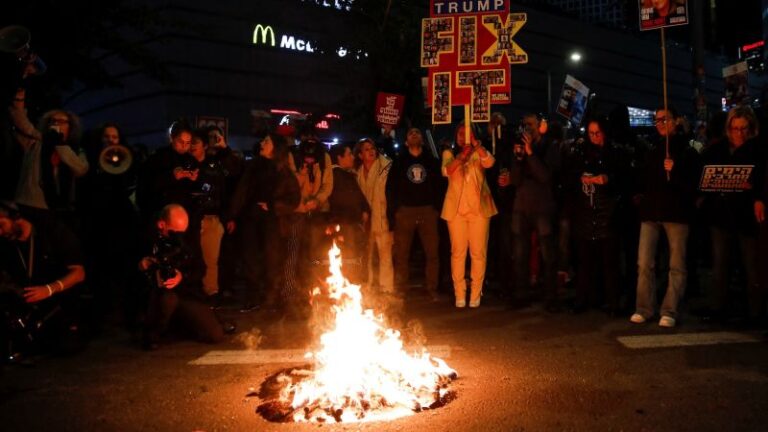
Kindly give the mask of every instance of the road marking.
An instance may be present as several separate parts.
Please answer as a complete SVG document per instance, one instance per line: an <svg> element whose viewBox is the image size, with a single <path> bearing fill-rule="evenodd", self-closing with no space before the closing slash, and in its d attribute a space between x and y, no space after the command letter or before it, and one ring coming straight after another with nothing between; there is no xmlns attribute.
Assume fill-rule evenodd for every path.
<svg viewBox="0 0 768 432"><path fill-rule="evenodd" d="M616 339L628 348L633 349L659 348L685 346L695 346L725 344L740 343L748 343L761 342L762 338L755 334L727 332L713 332L709 333L689 333L661 335L623 336Z"/></svg>
<svg viewBox="0 0 768 432"><path fill-rule="evenodd" d="M284 349L280 350L223 350L211 351L198 358L191 361L187 364L194 365L213 365L236 364L262 364L285 363L306 363L309 361L304 357L308 350L296 349ZM435 345L426 347L427 352L433 357L444 359L450 358L451 348L447 345Z"/></svg>

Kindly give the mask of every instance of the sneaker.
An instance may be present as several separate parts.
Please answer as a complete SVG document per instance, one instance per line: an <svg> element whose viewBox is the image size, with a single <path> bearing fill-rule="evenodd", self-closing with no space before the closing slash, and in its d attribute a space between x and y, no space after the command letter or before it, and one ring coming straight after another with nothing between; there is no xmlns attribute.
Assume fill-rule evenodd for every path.
<svg viewBox="0 0 768 432"><path fill-rule="evenodd" d="M660 320L658 325L661 327L670 328L675 327L676 323L676 319L672 317L668 316L662 316Z"/></svg>
<svg viewBox="0 0 768 432"><path fill-rule="evenodd" d="M637 324L645 323L647 319L642 315L637 313L635 313L630 317L630 321Z"/></svg>
<svg viewBox="0 0 768 432"><path fill-rule="evenodd" d="M455 305L458 308L462 308L466 307L466 301L464 300L456 300Z"/></svg>
<svg viewBox="0 0 768 432"><path fill-rule="evenodd" d="M478 299L479 300L471 301L470 300L469 307L474 308L478 308L480 305L480 300Z"/></svg>

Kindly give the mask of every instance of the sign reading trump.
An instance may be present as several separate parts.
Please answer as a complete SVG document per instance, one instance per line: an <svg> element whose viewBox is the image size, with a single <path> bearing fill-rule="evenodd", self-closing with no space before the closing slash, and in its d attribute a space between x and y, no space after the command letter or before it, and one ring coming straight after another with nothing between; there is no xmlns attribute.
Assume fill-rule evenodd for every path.
<svg viewBox="0 0 768 432"><path fill-rule="evenodd" d="M421 30L421 66L428 69L428 105L432 106L432 124L448 124L452 122L451 107L455 105L470 105L471 122L490 121L491 104L510 103L511 97L510 64L528 63L528 56L512 39L528 19L526 13L509 13L509 0L430 0L430 18L422 19Z"/></svg>

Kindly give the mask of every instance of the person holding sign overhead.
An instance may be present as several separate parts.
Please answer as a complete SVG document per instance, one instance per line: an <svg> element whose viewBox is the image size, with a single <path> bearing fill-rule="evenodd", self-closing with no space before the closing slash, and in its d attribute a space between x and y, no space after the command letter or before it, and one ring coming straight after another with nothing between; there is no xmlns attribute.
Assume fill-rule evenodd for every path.
<svg viewBox="0 0 768 432"><path fill-rule="evenodd" d="M480 306L486 266L486 259L490 219L497 211L484 171L493 166L495 162L493 155L485 149L470 131L465 131L465 125L461 123L456 132L457 155L449 149L444 150L442 156L442 173L448 180L448 188L445 198L441 218L447 221L451 243L451 271L455 295L455 307L460 308L466 307L466 286L465 271L467 250L469 249L471 262L471 292L469 306L475 308Z"/></svg>
<svg viewBox="0 0 768 432"><path fill-rule="evenodd" d="M701 173L700 156L677 131L679 117L675 110L659 108L655 113L654 122L658 135L640 170L638 190L639 194L635 199L641 224L638 252L638 275L636 299L636 311L629 320L640 325L654 316L656 307L655 294L657 245L662 230L666 233L669 249L669 272L668 285L662 305L659 327L672 327L676 325L678 304L684 293L687 284L686 249L690 223L694 212L698 180ZM668 151L666 144L668 138Z"/></svg>
<svg viewBox="0 0 768 432"><path fill-rule="evenodd" d="M765 221L765 203L762 198L763 179L765 170L765 153L757 139L758 133L758 120L749 106L737 106L729 111L725 125L726 140L721 141L706 150L703 156L706 165L729 166L738 165L752 168L751 176L737 189L706 193L703 205L704 214L710 229L712 245L713 275L712 307L717 317L722 319L727 317L729 303L729 264L734 251L730 249L734 240L738 241L742 264L746 275L750 319L755 320L765 313L764 305L758 284L757 249L759 224Z"/></svg>

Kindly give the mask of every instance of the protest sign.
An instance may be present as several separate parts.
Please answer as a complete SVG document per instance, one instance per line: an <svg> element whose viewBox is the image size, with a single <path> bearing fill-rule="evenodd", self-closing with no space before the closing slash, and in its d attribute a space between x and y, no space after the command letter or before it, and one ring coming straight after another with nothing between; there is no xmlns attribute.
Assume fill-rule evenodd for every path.
<svg viewBox="0 0 768 432"><path fill-rule="evenodd" d="M754 165L707 165L703 167L699 188L703 192L741 192L751 188L750 178L754 169Z"/></svg>
<svg viewBox="0 0 768 432"><path fill-rule="evenodd" d="M639 12L640 30L650 30L654 29L688 24L688 7L687 0L639 0Z"/></svg>
<svg viewBox="0 0 768 432"><path fill-rule="evenodd" d="M375 109L375 115L377 123L381 127L388 125L394 127L398 124L402 116L405 99L403 95L380 92L377 95L377 99Z"/></svg>
<svg viewBox="0 0 768 432"><path fill-rule="evenodd" d="M573 125L578 126L581 122L588 102L589 88L579 81L570 75L566 75L566 77L558 104L556 112L570 121Z"/></svg>
<svg viewBox="0 0 768 432"><path fill-rule="evenodd" d="M423 19L421 25L421 66L429 69L428 92L428 103L432 108L432 124L451 124L451 107L457 105L470 105L470 121L490 121L491 105L511 102L510 64L528 63L528 56L512 39L528 19L526 13L509 13L509 0L430 0L430 18Z"/></svg>

